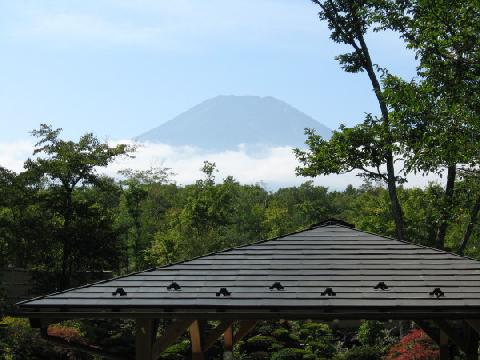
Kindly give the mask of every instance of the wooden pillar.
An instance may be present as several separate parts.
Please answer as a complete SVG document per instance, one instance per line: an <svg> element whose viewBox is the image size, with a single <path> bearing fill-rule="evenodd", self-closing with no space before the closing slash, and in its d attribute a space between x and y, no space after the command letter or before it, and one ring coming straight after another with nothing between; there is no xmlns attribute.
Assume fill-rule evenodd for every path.
<svg viewBox="0 0 480 360"><path fill-rule="evenodd" d="M449 341L447 334L444 331L440 330L439 341L440 360L450 360L450 356Z"/></svg>
<svg viewBox="0 0 480 360"><path fill-rule="evenodd" d="M479 336L475 329L469 325L469 323L463 320L463 331L465 339L466 345L465 352L466 360L478 360L479 358L478 350L479 342Z"/></svg>
<svg viewBox="0 0 480 360"><path fill-rule="evenodd" d="M232 360L233 358L233 352L232 354L233 348L233 325L231 325L225 330L224 335L224 351L223 360Z"/></svg>
<svg viewBox="0 0 480 360"><path fill-rule="evenodd" d="M191 340L192 354L192 360L205 360L204 355L202 343L202 327L199 321L195 320L190 326L189 328Z"/></svg>
<svg viewBox="0 0 480 360"><path fill-rule="evenodd" d="M156 335L156 327L155 320L151 319L136 319L136 360L152 360L152 351L153 343L155 339Z"/></svg>

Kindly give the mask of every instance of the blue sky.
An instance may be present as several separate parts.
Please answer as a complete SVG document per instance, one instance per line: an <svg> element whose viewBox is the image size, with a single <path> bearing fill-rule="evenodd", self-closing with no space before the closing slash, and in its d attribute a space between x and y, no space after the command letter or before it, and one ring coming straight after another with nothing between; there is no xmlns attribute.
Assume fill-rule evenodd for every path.
<svg viewBox="0 0 480 360"><path fill-rule="evenodd" d="M362 120L365 112L379 113L366 74L349 74L340 69L334 57L346 49L329 39L329 30L318 20L316 6L307 0L0 0L0 126L0 165L21 172L25 158L31 156L33 143L28 132L44 123L63 128L65 137L76 138L86 132L92 132L102 139L125 141L159 125L200 102L218 95L245 95L274 96L296 107L332 129L340 124L353 125ZM139 148L135 159L115 163L105 171L114 177L118 170L127 167L142 169L152 166L170 167L178 175L174 178L180 184L190 183L201 176L199 170L204 160L216 161L220 170L219 178L231 174L243 183L264 182L267 187L298 184L307 179L295 177L295 168L298 164L290 148L273 148L253 156L243 149L214 154L188 148L174 148L160 144ZM415 59L395 34L391 33L369 34L368 39L374 61L394 73L410 79L415 73ZM349 184L359 185L361 181L353 174L316 178L317 184L340 190ZM423 186L429 179L414 177L411 186Z"/></svg>
<svg viewBox="0 0 480 360"><path fill-rule="evenodd" d="M378 112L366 74L353 75L344 73L333 58L342 49L328 38L328 30L317 18L315 6L308 0L95 0L70 1L22 0L0 0L0 42L2 49L0 60L0 120L3 126L0 141L9 142L27 138L29 131L43 121L64 129L66 135L75 137L89 130L103 138L120 139L130 138L154 127L207 98L222 94L275 96L295 106L331 128L336 128L341 122L350 125L360 121L364 112ZM393 33L370 36L373 57L381 65L388 66L391 71L406 76L412 76L415 66L414 58Z"/></svg>

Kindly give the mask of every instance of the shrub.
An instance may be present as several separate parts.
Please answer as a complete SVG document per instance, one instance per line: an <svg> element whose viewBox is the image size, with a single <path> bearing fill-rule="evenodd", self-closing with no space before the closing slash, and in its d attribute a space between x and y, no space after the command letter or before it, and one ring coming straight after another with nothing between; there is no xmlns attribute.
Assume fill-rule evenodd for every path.
<svg viewBox="0 0 480 360"><path fill-rule="evenodd" d="M254 352L266 351L266 352L270 351L275 340L273 337L269 336L259 335L257 335L250 338L246 341L246 347L247 353Z"/></svg>
<svg viewBox="0 0 480 360"><path fill-rule="evenodd" d="M384 324L379 321L363 321L360 326L358 332L358 339L360 343L365 346L370 346L377 345L383 341L384 337Z"/></svg>
<svg viewBox="0 0 480 360"><path fill-rule="evenodd" d="M428 335L426 335L421 329L414 329L401 339L399 343L395 344L390 350L384 360L435 360L439 358L439 352L435 345Z"/></svg>
<svg viewBox="0 0 480 360"><path fill-rule="evenodd" d="M86 344L86 340L82 337L81 333L77 328L73 327L65 326L61 324L53 324L48 327L48 335L53 336L59 337L68 342L74 341L73 342Z"/></svg>
<svg viewBox="0 0 480 360"><path fill-rule="evenodd" d="M30 328L28 319L8 317L3 317L0 322L0 359L5 360L23 360L46 359L56 360L64 359L66 353L63 349L53 346L43 339L41 337L38 330Z"/></svg>
<svg viewBox="0 0 480 360"><path fill-rule="evenodd" d="M339 354L334 358L337 360L381 360L382 356L381 350L377 347L365 346L358 346Z"/></svg>
<svg viewBox="0 0 480 360"><path fill-rule="evenodd" d="M313 355L311 353L305 350L296 348L284 348L271 356L271 360L297 360L312 359L311 355Z"/></svg>
<svg viewBox="0 0 480 360"><path fill-rule="evenodd" d="M273 330L272 335L275 339L277 341L281 343L286 347L298 347L299 345L299 339L287 329L283 328L278 328L278 329Z"/></svg>
<svg viewBox="0 0 480 360"><path fill-rule="evenodd" d="M333 334L331 328L327 324L311 322L307 322L302 324L299 330L299 336L301 340L305 345L306 349L308 350L316 356L322 358L331 358L335 354L336 350L334 343Z"/></svg>
<svg viewBox="0 0 480 360"><path fill-rule="evenodd" d="M190 351L190 342L187 340L185 340L168 348L166 350L160 357L161 360L181 360L185 359L188 355Z"/></svg>

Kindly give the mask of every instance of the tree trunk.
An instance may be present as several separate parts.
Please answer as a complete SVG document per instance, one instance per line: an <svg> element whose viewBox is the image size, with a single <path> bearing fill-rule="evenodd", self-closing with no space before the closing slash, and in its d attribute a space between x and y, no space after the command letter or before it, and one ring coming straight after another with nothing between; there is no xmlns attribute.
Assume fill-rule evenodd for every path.
<svg viewBox="0 0 480 360"><path fill-rule="evenodd" d="M470 221L467 227L462 240L459 251L459 254L462 255L464 254L467 244L473 232L474 227L476 224L478 219L478 215L480 211L480 195L479 195L474 206L472 210L471 215Z"/></svg>
<svg viewBox="0 0 480 360"><path fill-rule="evenodd" d="M61 276L60 283L60 287L62 290L68 288L70 285L70 279L71 271L69 266L71 254L71 224L73 217L73 212L72 189L66 189L65 205L64 222L62 238L63 242L62 261Z"/></svg>
<svg viewBox="0 0 480 360"><path fill-rule="evenodd" d="M397 189L397 182L395 174L393 148L392 150L393 142L390 132L389 115L388 108L383 98L381 87L374 69L373 63L370 56L369 51L362 33L358 32L358 37L365 62L364 67L369 77L378 102L382 115L384 128L387 135L385 141L387 146L385 150L385 156L387 171L387 185L391 206L392 213L396 228L396 235L399 240L404 240L404 221L402 208L398 198Z"/></svg>
<svg viewBox="0 0 480 360"><path fill-rule="evenodd" d="M456 176L456 165L449 165L447 172L447 182L443 201L441 209L440 221L435 242L435 247L439 249L444 249L444 244L447 230L448 226L448 223L452 208Z"/></svg>

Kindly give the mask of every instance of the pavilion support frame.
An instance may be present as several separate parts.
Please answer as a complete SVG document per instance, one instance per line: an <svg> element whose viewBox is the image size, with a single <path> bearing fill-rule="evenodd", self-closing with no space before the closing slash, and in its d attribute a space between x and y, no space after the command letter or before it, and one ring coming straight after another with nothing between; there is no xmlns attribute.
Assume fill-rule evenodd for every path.
<svg viewBox="0 0 480 360"><path fill-rule="evenodd" d="M463 320L455 323L444 319L431 321L423 320L417 320L416 323L439 347L440 355L440 360L447 360L451 359L451 344L454 344L464 353L467 360L478 360L479 358L478 348L479 344L479 333L480 327L475 327L470 324L480 324L475 320Z"/></svg>
<svg viewBox="0 0 480 360"><path fill-rule="evenodd" d="M217 325L211 331L206 332L206 318L197 319L193 318L188 319L182 318L172 320L162 336L157 337L159 318L137 317L136 322L136 360L157 360L168 347L176 343L179 337L189 331L192 348L192 360L205 360L205 354L223 335L224 359L228 360L232 359L233 346L251 331L259 320L217 320ZM467 360L479 360L478 350L480 333L480 319L463 319L455 318L450 320L435 318L433 319L418 319L412 320L439 346L440 354L440 360L451 360L451 347L454 343L465 355ZM32 317L30 320L31 326L42 330L42 334L47 335L47 327L54 319ZM87 352L98 351L98 348L89 348L66 343L61 345ZM45 338L58 343L62 340L51 336L45 336ZM102 353L108 358L117 358L114 354ZM332 319L320 319L316 317L316 321L327 321ZM276 319L283 319L287 318L280 315ZM378 318L374 319L387 320L388 318ZM68 318L65 313L62 318Z"/></svg>
<svg viewBox="0 0 480 360"><path fill-rule="evenodd" d="M137 319L137 345L136 360L157 360L163 351L172 344L184 333L188 330L190 337L193 360L205 360L207 352L223 334L224 360L233 360L233 346L251 331L257 325L257 320L221 321L212 331L206 332L206 320L178 320L173 322L162 337L155 339L156 327L156 321L152 319ZM467 320L454 323L446 320L416 320L417 325L425 331L439 347L440 355L440 360L451 360L451 345L455 344L465 355L467 360L479 360L478 350L480 323L475 320ZM470 324L479 325L474 327Z"/></svg>

